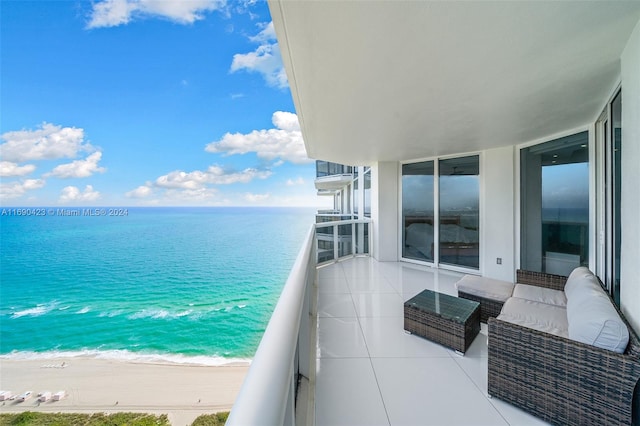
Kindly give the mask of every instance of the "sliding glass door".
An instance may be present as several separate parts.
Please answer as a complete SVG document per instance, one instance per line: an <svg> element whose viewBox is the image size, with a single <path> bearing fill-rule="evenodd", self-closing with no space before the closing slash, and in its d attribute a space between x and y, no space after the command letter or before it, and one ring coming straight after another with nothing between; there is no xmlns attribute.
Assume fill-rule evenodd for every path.
<svg viewBox="0 0 640 426"><path fill-rule="evenodd" d="M609 238L607 242L608 285L611 290L611 294L616 304L620 307L620 265L621 243L621 186L622 132L622 95L620 91L611 103L611 132L609 136L608 146L607 153L608 151L609 176L608 176L610 192L607 199L608 213Z"/></svg>
<svg viewBox="0 0 640 426"><path fill-rule="evenodd" d="M472 156L404 164L402 169L402 258L466 268L479 269L479 155Z"/></svg>
<svg viewBox="0 0 640 426"><path fill-rule="evenodd" d="M567 276L577 266L589 264L589 168L588 131L526 148L521 150L521 269Z"/></svg>
<svg viewBox="0 0 640 426"><path fill-rule="evenodd" d="M430 262L434 262L434 226L435 222L434 209L434 160L402 165L402 258Z"/></svg>
<svg viewBox="0 0 640 426"><path fill-rule="evenodd" d="M622 142L622 93L619 91L607 106L596 124L596 164L598 168L597 181L597 232L598 238L596 248L596 272L608 289L616 304L620 305L620 266L621 244L621 176Z"/></svg>
<svg viewBox="0 0 640 426"><path fill-rule="evenodd" d="M439 263L479 269L479 156L469 156L471 157L454 158L439 161L439 252Z"/></svg>

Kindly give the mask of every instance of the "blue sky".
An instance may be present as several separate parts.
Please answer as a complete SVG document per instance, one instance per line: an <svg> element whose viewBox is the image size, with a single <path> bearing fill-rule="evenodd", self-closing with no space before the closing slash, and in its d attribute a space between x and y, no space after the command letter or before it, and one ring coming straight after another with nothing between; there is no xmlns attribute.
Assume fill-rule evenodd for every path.
<svg viewBox="0 0 640 426"><path fill-rule="evenodd" d="M266 1L231 2L202 0L1 1L0 204L6 206L63 205L143 206L147 205L232 206L257 205L321 205L326 202L316 195L313 185L315 165L306 155Z"/></svg>

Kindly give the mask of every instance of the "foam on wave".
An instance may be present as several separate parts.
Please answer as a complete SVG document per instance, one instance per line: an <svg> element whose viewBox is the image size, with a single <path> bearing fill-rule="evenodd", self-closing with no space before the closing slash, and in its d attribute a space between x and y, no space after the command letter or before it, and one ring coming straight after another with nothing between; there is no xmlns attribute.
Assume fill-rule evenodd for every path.
<svg viewBox="0 0 640 426"><path fill-rule="evenodd" d="M50 360L64 358L88 358L112 360L140 363L165 364L208 366L222 366L234 364L250 364L252 359L246 358L227 358L220 356L190 356L179 354L168 354L138 353L125 350L108 350L104 351L98 350L89 349L77 351L52 351L44 352L14 351L10 353L0 355L0 359L11 360Z"/></svg>
<svg viewBox="0 0 640 426"><path fill-rule="evenodd" d="M25 309L18 311L12 313L11 319L15 319L27 316L39 316L44 315L50 312L56 308L58 304L55 300L54 302L50 302L45 304L39 304L34 307Z"/></svg>

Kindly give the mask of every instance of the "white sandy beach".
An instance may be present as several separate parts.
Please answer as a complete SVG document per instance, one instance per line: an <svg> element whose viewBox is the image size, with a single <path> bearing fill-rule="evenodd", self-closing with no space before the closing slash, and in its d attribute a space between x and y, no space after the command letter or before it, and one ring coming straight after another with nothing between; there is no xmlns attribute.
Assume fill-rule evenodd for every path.
<svg viewBox="0 0 640 426"><path fill-rule="evenodd" d="M248 365L209 366L139 363L123 361L73 357L41 360L0 360L0 388L16 395L28 390L33 391L33 397L25 402L7 401L0 405L0 413L28 411L55 412L145 412L157 414L167 414L173 426L189 425L198 415L230 410L237 395L248 369ZM66 391L67 397L60 401L37 402L37 393L44 391L56 392L60 390Z"/></svg>

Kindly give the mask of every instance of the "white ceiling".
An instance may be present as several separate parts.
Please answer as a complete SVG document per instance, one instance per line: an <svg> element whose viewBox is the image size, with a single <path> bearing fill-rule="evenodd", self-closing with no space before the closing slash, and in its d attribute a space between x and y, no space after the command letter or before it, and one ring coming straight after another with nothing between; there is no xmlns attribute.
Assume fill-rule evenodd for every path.
<svg viewBox="0 0 640 426"><path fill-rule="evenodd" d="M466 152L526 142L593 123L619 80L621 52L640 17L640 1L406 1L402 0L370 1L316 1L270 0L269 4L309 157L346 164L365 165L377 161L404 160Z"/></svg>

